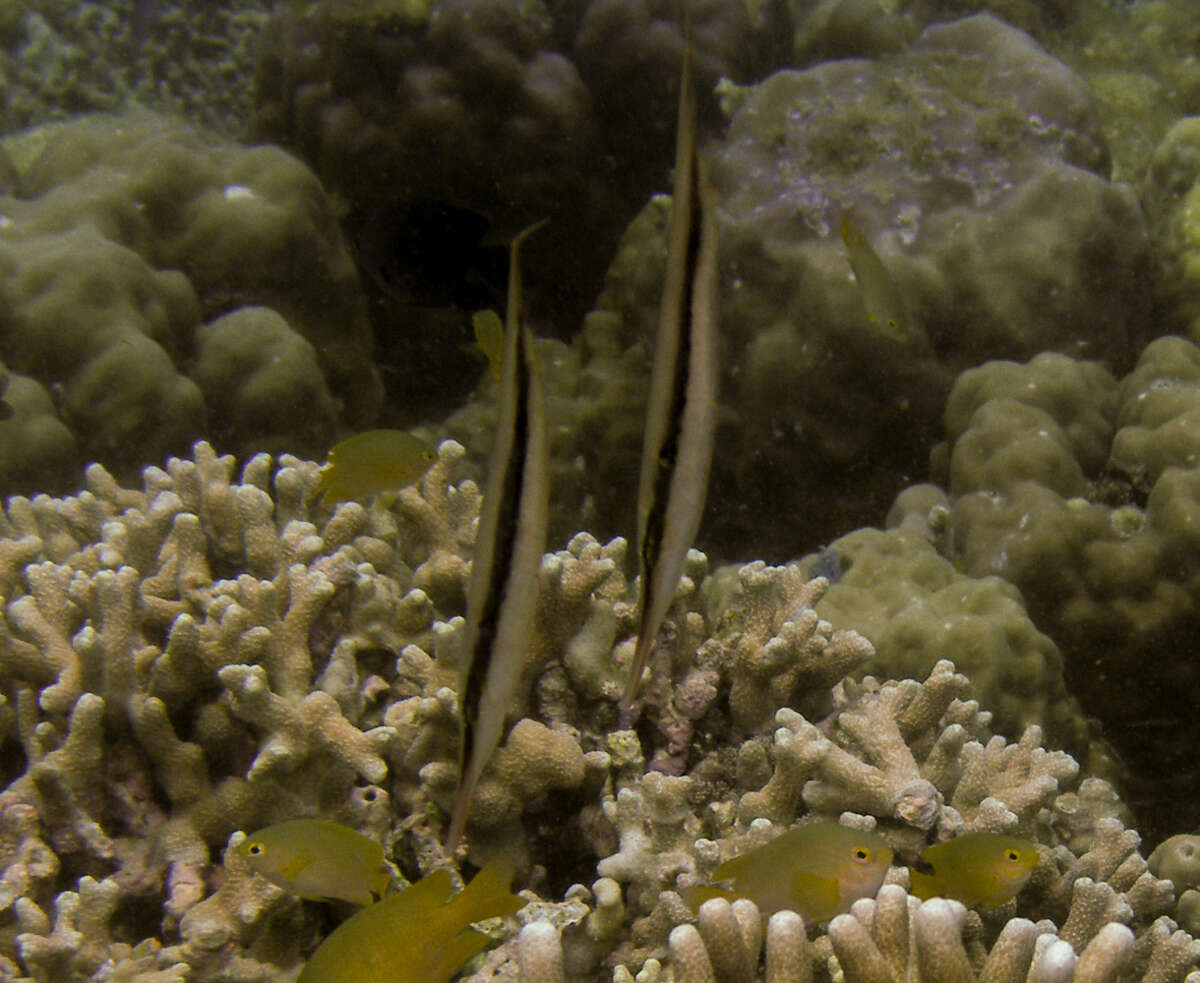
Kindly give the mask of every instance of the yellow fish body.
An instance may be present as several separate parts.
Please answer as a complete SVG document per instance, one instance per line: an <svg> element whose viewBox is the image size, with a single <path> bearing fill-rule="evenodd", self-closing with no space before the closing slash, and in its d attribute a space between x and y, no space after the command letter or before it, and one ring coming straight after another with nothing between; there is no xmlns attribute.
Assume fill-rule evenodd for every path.
<svg viewBox="0 0 1200 983"><path fill-rule="evenodd" d="M381 492L397 490L415 482L425 473L436 459L436 451L423 440L405 431L393 430L372 430L355 435L331 447L328 462L320 469L318 489L325 504L334 504L346 500L366 498Z"/></svg>
<svg viewBox="0 0 1200 983"><path fill-rule="evenodd" d="M504 326L496 311L488 309L476 312L472 317L474 335L477 348L488 361L489 373L494 380L500 381L502 377L502 369L504 338Z"/></svg>
<svg viewBox="0 0 1200 983"><path fill-rule="evenodd" d="M457 897L450 898L452 886L448 870L436 870L406 890L362 910L336 928L316 949L296 983L443 983L466 962L489 945L489 937L469 927L470 923L513 913L525 903L507 890L513 870L510 863L497 859L489 862Z"/></svg>
<svg viewBox="0 0 1200 983"><path fill-rule="evenodd" d="M321 819L297 819L278 823L255 832L240 843L237 849L255 871L277 885L302 897L317 900L335 898L367 906L383 897L390 882L390 871L385 863L383 847L377 842L341 824Z"/></svg>
<svg viewBox="0 0 1200 983"><path fill-rule="evenodd" d="M921 855L933 872L925 872L910 866L911 894L923 900L937 896L959 901L967 907L995 907L1015 897L1027 883L1039 862L1039 855L1035 844L1027 840L1004 834L977 832L966 834L926 848Z"/></svg>
<svg viewBox="0 0 1200 983"><path fill-rule="evenodd" d="M713 881L731 881L731 890L704 887L685 889L684 898L695 907L712 897L744 897L754 901L765 916L780 910L794 910L808 923L825 921L847 911L856 899L875 896L889 868L893 853L879 834L827 822L814 822L787 832L764 845L721 864L714 872Z"/></svg>
<svg viewBox="0 0 1200 983"><path fill-rule="evenodd" d="M870 321L886 328L891 336L901 341L908 341L913 335L899 289L883 261L862 232L847 214L843 214L840 227L841 236L848 252L848 259Z"/></svg>

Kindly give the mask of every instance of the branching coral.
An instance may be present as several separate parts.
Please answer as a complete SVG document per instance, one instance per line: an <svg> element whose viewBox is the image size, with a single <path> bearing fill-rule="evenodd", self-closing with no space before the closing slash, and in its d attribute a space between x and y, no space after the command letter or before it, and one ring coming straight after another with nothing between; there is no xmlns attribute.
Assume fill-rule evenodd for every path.
<svg viewBox="0 0 1200 983"><path fill-rule="evenodd" d="M1118 963L1172 983L1195 963L1190 935L1175 930L1173 886L1149 873L1110 787L1092 778L1076 786L1078 766L1065 752L1045 750L1035 726L1013 745L993 735L968 678L943 660L920 682L846 678L872 650L862 635L834 628L814 613L829 582L805 579L803 563L771 568L761 563L710 573L705 555L692 552L644 692L622 730L616 703L636 624L620 539L603 545L583 532L541 562L539 613L529 640L527 701L480 783L467 832L473 862L502 852L517 862L531 901L524 927L480 961L483 976L557 983L604 973L750 982L806 972L817 981L889 958L878 911L912 911L911 973L938 980L934 966L1074 965L1107 980ZM373 506L317 504L317 466L289 457L254 456L235 479L233 462L200 443L191 458L146 470L141 489L124 488L100 465L87 470L88 489L71 499L10 499L0 522L0 577L7 593L1 635L0 752L13 777L0 796L0 899L7 899L0 965L16 979L91 981L128 978L275 982L293 975L321 931L315 910L253 875L235 848L245 830L296 815L328 816L373 836L412 875L445 863L439 832L456 780L461 614L480 492L460 475L464 448L447 441L421 483ZM707 879L722 860L815 816L877 828L902 856L961 830L1014 830L1041 843L1039 870L1019 900L978 916L905 899L899 867L878 900L858 905L810 943L795 919L780 914L764 927L749 902L702 908L698 921L677 891ZM1039 921L1035 943L1016 912Z"/></svg>

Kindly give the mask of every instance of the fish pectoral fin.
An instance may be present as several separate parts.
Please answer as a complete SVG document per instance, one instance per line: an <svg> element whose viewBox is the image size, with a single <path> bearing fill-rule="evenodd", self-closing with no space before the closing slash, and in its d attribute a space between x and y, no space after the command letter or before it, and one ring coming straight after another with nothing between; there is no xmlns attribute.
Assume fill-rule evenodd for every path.
<svg viewBox="0 0 1200 983"><path fill-rule="evenodd" d="M824 913L838 911L840 898L840 886L836 878L822 876L803 871L797 871L790 877L791 896L795 904L795 910L804 916L806 920L820 921L832 916Z"/></svg>
<svg viewBox="0 0 1200 983"><path fill-rule="evenodd" d="M278 876L292 882L305 870L315 862L315 856L306 851L298 851L292 858L280 864L277 870Z"/></svg>

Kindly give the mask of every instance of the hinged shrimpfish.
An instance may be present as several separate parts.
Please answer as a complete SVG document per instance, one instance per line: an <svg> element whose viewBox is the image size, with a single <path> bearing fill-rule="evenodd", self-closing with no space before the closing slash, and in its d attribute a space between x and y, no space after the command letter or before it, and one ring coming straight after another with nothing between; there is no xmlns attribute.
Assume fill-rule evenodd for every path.
<svg viewBox="0 0 1200 983"><path fill-rule="evenodd" d="M747 898L755 902L764 917L782 909L798 912L806 923L823 922L848 911L855 900L875 896L882 884L894 853L880 835L830 822L814 822L785 833L762 846L722 863L713 873L713 882L730 881L730 889L698 886L684 889L681 894L694 909L710 897Z"/></svg>

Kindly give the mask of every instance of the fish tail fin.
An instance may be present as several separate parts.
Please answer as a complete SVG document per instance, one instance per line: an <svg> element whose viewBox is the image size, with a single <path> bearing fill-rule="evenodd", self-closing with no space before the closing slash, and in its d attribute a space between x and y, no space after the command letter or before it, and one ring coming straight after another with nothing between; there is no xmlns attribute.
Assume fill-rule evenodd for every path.
<svg viewBox="0 0 1200 983"><path fill-rule="evenodd" d="M501 855L491 859L450 903L464 924L513 913L526 903L508 890L516 868L511 860Z"/></svg>
<svg viewBox="0 0 1200 983"><path fill-rule="evenodd" d="M490 937L470 927L470 923L510 914L520 909L526 902L509 892L509 888L514 872L514 865L508 858L496 856L484 866L460 893L447 902L446 907L452 914L452 924L462 928L455 937L444 944L436 956L437 960L428 980L446 980L468 960L491 945Z"/></svg>

